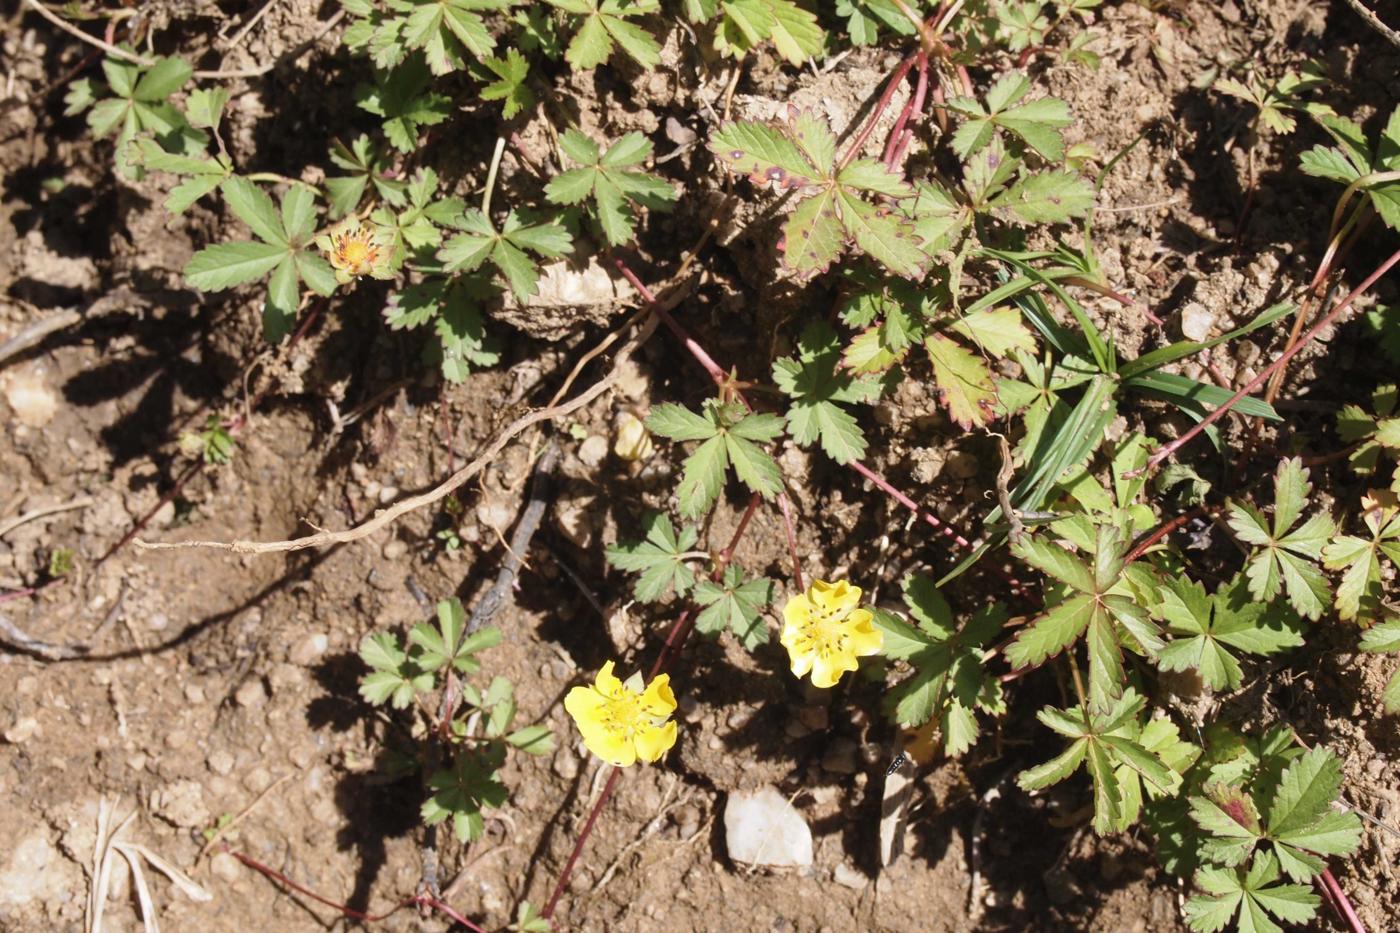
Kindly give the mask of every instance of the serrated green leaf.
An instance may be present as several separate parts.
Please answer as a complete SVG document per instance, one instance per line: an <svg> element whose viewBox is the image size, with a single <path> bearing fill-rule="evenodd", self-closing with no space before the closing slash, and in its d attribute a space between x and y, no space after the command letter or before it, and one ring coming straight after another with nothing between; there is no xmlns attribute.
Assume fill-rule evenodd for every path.
<svg viewBox="0 0 1400 933"><path fill-rule="evenodd" d="M989 369L980 357L940 334L933 334L926 338L924 345L932 363L936 385L940 392L940 400L954 421L966 430L985 425L995 414L996 388Z"/></svg>
<svg viewBox="0 0 1400 933"><path fill-rule="evenodd" d="M679 597L685 595L695 583L695 574L682 555L694 548L699 536L693 526L682 526L678 534L665 514L651 512L644 521L645 538L641 541L617 544L606 549L606 556L609 563L622 570L641 574L634 586L634 593L640 602L653 602L659 600L672 588Z"/></svg>
<svg viewBox="0 0 1400 933"><path fill-rule="evenodd" d="M183 274L191 286L206 291L217 291L262 279L290 255L285 247L268 243L236 242L219 244L197 251L183 269Z"/></svg>

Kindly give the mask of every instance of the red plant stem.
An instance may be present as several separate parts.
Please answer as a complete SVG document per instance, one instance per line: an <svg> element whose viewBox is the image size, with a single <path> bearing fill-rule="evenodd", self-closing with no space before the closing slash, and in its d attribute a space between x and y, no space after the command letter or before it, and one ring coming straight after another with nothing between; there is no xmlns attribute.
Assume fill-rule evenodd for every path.
<svg viewBox="0 0 1400 933"><path fill-rule="evenodd" d="M1139 558L1149 549L1171 533L1182 527L1195 518L1206 515L1210 510L1202 505L1186 512L1179 514L1161 525L1145 537L1129 551L1125 558L1125 563L1131 563Z"/></svg>
<svg viewBox="0 0 1400 933"><path fill-rule="evenodd" d="M799 592L805 591L801 562L798 552L794 526L789 499L785 493L779 495L778 499L784 523L786 539L792 562L792 571L795 584Z"/></svg>
<svg viewBox="0 0 1400 933"><path fill-rule="evenodd" d="M1364 293L1392 268L1400 259L1400 251L1396 251L1369 276L1308 330L1297 342L1283 351L1275 361L1265 368L1227 401L1213 411L1180 437L1158 449L1149 459L1145 467L1124 475L1130 477L1140 475L1153 469L1198 435L1206 428L1221 418L1243 398L1254 391L1309 343L1323 329L1335 321Z"/></svg>
<svg viewBox="0 0 1400 933"><path fill-rule="evenodd" d="M910 97L902 109L890 133L882 159L890 170L894 170L896 148L911 117L922 108L924 96L927 90L928 76L928 65L927 54L921 51L916 58L919 70L919 78L916 93Z"/></svg>
<svg viewBox="0 0 1400 933"><path fill-rule="evenodd" d="M927 61L921 61L919 78L913 102L913 110L915 115L921 117L927 96L929 83ZM913 138L913 129L911 125L900 135L894 150L891 168L901 163L907 149Z"/></svg>
<svg viewBox="0 0 1400 933"><path fill-rule="evenodd" d="M885 90L879 99L871 115L838 163L837 168L838 172L849 164L861 150L892 98L895 91L910 71L918 57L924 53L920 52L908 55L894 71Z"/></svg>
<svg viewBox="0 0 1400 933"><path fill-rule="evenodd" d="M622 769L607 765L611 771L597 802L589 814L572 851L541 914L542 918L550 920L569 880L583 847L605 805L610 798L622 773Z"/></svg>
<svg viewBox="0 0 1400 933"><path fill-rule="evenodd" d="M606 765L612 769L602 791L587 817L541 916L547 919L551 918L572 874L574 868L602 810L609 800L622 773L622 769ZM647 680L653 679L670 662L683 646L693 627L694 607L688 606L671 627L661 651L651 669ZM754 493L727 546L717 557L710 579L716 582L721 578L761 501L760 494Z"/></svg>
<svg viewBox="0 0 1400 933"><path fill-rule="evenodd" d="M1340 884L1328 869L1324 869L1319 876L1319 881L1332 902L1333 906L1345 922L1350 933L1367 933L1366 928L1355 911Z"/></svg>
<svg viewBox="0 0 1400 933"><path fill-rule="evenodd" d="M928 511L921 509L917 503L859 461L851 461L850 466L858 473L892 498L964 549L972 549L971 543L956 531Z"/></svg>
<svg viewBox="0 0 1400 933"><path fill-rule="evenodd" d="M621 259L616 259L615 265L643 298L652 305L652 312L677 336L717 384L723 386L726 381L726 374L713 359L675 319L670 313L657 304L651 292ZM852 460L847 465L939 531L963 549L972 550L972 544L955 530L930 513L922 509L910 498L862 463ZM1019 593L1021 586L1020 582L1003 571L997 571ZM735 392L738 399L751 408L742 394Z"/></svg>
<svg viewBox="0 0 1400 933"><path fill-rule="evenodd" d="M299 893L339 912L344 916L360 922L380 922L408 906L426 906L437 910L476 933L486 933L483 929L462 915L446 903L427 895L416 895L402 901L384 914L374 915L359 911L329 899L295 882L284 874L240 852L224 846L223 850L244 864L283 885Z"/></svg>

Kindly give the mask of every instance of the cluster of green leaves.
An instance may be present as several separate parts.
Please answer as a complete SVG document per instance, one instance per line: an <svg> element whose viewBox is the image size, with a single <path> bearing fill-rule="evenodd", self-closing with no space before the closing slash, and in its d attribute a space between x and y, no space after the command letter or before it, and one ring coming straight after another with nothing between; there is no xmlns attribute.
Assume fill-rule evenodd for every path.
<svg viewBox="0 0 1400 933"><path fill-rule="evenodd" d="M999 633L1009 617L1005 609L997 604L988 605L959 624L949 604L930 577L914 573L903 581L903 599L914 624L885 609L874 608L874 622L884 637L883 655L893 660L907 662L913 674L890 689L885 698L885 707L897 724L914 728L937 718L938 735L946 755L960 756L976 742L981 732L976 712L998 717L1006 712L1005 700L1000 682L985 669L983 655L989 642Z"/></svg>
<svg viewBox="0 0 1400 933"><path fill-rule="evenodd" d="M1273 83L1265 83L1256 71L1250 70L1244 81L1228 77L1219 78L1214 86L1217 90L1247 102L1257 108L1255 119L1258 124L1275 133L1290 134L1296 129L1296 120L1292 113L1302 112L1315 117L1333 115L1333 108L1323 103L1304 100L1301 96L1329 83L1322 63L1312 62L1297 72L1289 71Z"/></svg>
<svg viewBox="0 0 1400 933"><path fill-rule="evenodd" d="M1371 394L1371 413L1356 404L1348 404L1338 413L1337 430L1341 440L1354 446L1349 456L1349 461L1354 472L1370 477L1379 471L1383 455L1395 463L1389 488L1394 492L1400 493L1400 393L1394 383L1377 387Z"/></svg>
<svg viewBox="0 0 1400 933"><path fill-rule="evenodd" d="M1317 123L1332 136L1337 145L1330 147L1318 145L1304 152L1301 157L1301 168L1304 173L1334 181L1346 186L1346 199L1359 192L1364 192L1367 202L1384 224L1393 230L1400 229L1400 165L1400 106L1390 114L1374 146L1368 143L1360 125L1344 117L1328 114L1317 114ZM1343 209L1347 203L1345 199L1338 207Z"/></svg>
<svg viewBox="0 0 1400 933"><path fill-rule="evenodd" d="M675 403L668 403L655 407L644 423L652 433L680 442L700 442L685 459L684 473L677 490L680 513L692 520L703 516L715 502L724 485L730 466L745 486L766 498L773 498L781 489L781 475L774 458L761 447L783 435L784 420L778 415L750 412L741 401L706 400L699 414Z"/></svg>
<svg viewBox="0 0 1400 933"><path fill-rule="evenodd" d="M769 631L762 615L774 599L775 582L765 577L747 578L741 567L734 563L728 564L716 580L713 575L699 579L689 562L700 559L710 560L709 555L693 550L700 536L695 526L683 525L678 532L664 513L650 512L643 519L644 536L641 540L623 541L605 549L608 563L621 570L638 575L633 587L635 598L642 603L656 602L673 592L677 598L688 595L701 608L696 617L696 629L705 635L716 636L728 628L746 649L751 650L768 641Z"/></svg>
<svg viewBox="0 0 1400 933"><path fill-rule="evenodd" d="M108 55L101 63L106 83L85 78L73 82L64 99L66 116L88 111L87 124L98 137L116 135L116 169L136 181L145 176L142 162L134 148L139 134L149 134L159 142L161 150L177 155L194 156L203 152L209 137L193 125L169 99L184 88L193 75L192 65L180 58L163 58L146 68Z"/></svg>
<svg viewBox="0 0 1400 933"><path fill-rule="evenodd" d="M446 734L452 758L447 767L426 777L432 793L422 806L422 818L429 825L451 820L455 834L464 842L479 839L484 828L483 809L503 806L509 794L497 774L511 748L537 756L553 752L553 737L548 727L540 724L513 729L517 709L512 682L501 676L494 677L484 691L465 678L481 672L480 653L500 643L501 631L491 626L468 633L468 621L460 601L454 598L437 604L436 624L425 622L412 626L404 643L388 632L374 632L364 637L358 654L371 671L360 679L360 693L367 702L403 710L416 702L430 721L435 717L433 700L452 684L462 697L449 723L428 723ZM470 726L479 721L480 735Z"/></svg>
<svg viewBox="0 0 1400 933"><path fill-rule="evenodd" d="M793 0L684 0L686 15L694 23L714 21L713 47L722 55L738 58L744 56L765 42L771 42L776 52L790 63L800 65L822 52L827 38L814 14Z"/></svg>
<svg viewBox="0 0 1400 933"><path fill-rule="evenodd" d="M838 163L836 138L828 125L809 112L790 109L786 121L774 125L741 120L721 127L711 138L710 148L723 167L747 175L755 185L773 184L779 190L803 193L783 227L783 262L800 277L809 277L825 271L853 244L896 275L920 279L932 259L921 247L914 225L885 202L867 200L868 195L893 201L913 199L914 189L902 178L872 158Z"/></svg>
<svg viewBox="0 0 1400 933"><path fill-rule="evenodd" d="M571 206L590 201L592 208L589 213L595 218L609 244L616 246L629 242L634 235L636 219L633 204L659 211L669 210L676 197L674 188L662 178L635 169L651 156L653 144L640 133L628 133L602 153L598 145L577 129L570 129L560 137L560 146L567 157L580 166L555 176L546 187L545 195L552 203Z"/></svg>
<svg viewBox="0 0 1400 933"><path fill-rule="evenodd" d="M1326 868L1325 857L1348 855L1358 847L1362 827L1355 813L1334 809L1342 781L1340 761L1323 747L1305 751L1294 746L1287 729L1276 729L1254 742L1236 741L1227 745L1227 751L1206 756L1191 777L1196 790L1187 800L1188 821L1180 820L1169 830L1197 865L1193 879L1197 892L1184 906L1189 925L1200 933L1214 933L1234 922L1240 930L1274 933L1282 929L1277 922L1304 923L1313 918L1321 902L1307 883Z"/></svg>

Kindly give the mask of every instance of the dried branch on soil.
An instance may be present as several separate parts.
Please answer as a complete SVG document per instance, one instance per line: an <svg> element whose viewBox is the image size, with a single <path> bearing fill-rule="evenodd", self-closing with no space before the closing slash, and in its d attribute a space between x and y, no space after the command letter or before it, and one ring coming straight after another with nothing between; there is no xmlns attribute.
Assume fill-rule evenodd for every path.
<svg viewBox="0 0 1400 933"><path fill-rule="evenodd" d="M51 515L71 510L85 508L93 503L93 499L88 496L82 496L68 502L37 508L6 521L0 522L0 538L17 528L31 521Z"/></svg>
<svg viewBox="0 0 1400 933"><path fill-rule="evenodd" d="M535 411L519 418L503 429L479 456L432 490L417 496L412 496L376 513L373 518L353 528L342 531L321 531L316 534L294 539L263 542L241 540L229 542L218 541L154 542L136 539L136 547L147 550L165 550L191 548L214 548L249 554L283 552L352 542L366 537L388 526L405 514L439 501L464 484L492 462L511 440L528 428L538 423L557 420L589 404L603 394L619 377L623 361L654 332L657 320L653 317L646 322L634 337L623 346L608 374L569 402Z"/></svg>
<svg viewBox="0 0 1400 933"><path fill-rule="evenodd" d="M73 325L82 320L82 316L78 311L66 310L42 318L26 327L17 334L0 345L0 364L38 344L49 335Z"/></svg>

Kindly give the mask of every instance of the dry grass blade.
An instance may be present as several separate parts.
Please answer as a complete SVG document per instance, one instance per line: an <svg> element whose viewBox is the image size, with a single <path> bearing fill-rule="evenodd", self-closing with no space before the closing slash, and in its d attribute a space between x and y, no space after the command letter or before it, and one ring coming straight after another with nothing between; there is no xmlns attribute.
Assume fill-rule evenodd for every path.
<svg viewBox="0 0 1400 933"><path fill-rule="evenodd" d="M154 902L141 865L142 859L164 875L188 897L197 902L211 902L213 896L178 868L146 846L120 838L138 814L134 810L113 827L119 803L102 798L99 803L91 879L85 921L85 933L102 933L105 907L111 885L111 875L115 861L114 853L125 859L130 866L144 928L149 933L159 933L160 929Z"/></svg>

